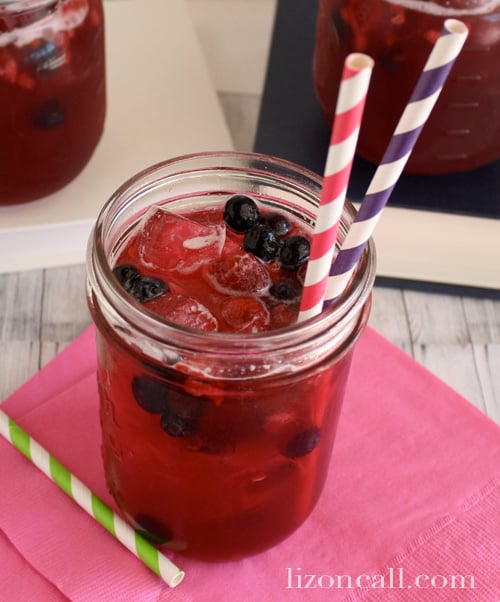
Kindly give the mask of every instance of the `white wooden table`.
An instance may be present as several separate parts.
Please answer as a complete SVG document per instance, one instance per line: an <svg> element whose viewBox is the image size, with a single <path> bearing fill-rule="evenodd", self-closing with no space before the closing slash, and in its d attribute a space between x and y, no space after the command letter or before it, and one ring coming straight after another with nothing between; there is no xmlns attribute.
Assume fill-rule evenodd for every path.
<svg viewBox="0 0 500 602"><path fill-rule="evenodd" d="M405 289L376 287L370 325L441 378L491 418L500 424L500 300L491 298L476 298L472 296L451 296ZM85 270L83 265L0 274L0 401L5 398L46 363L91 323L85 300ZM259 108L262 75L252 76L242 84L238 84L238 92L231 91L223 77L226 72L215 70L212 75L232 135L235 149L248 150L252 148ZM229 5L245 12L247 20L261 13L268 32L272 22L273 0L253 0L252 10L248 10L249 0ZM212 15L211 8L219 5L225 10L229 4L216 0L191 0L187 3L199 12L193 14L199 28L209 23L205 18ZM257 46L255 62L264 61L266 47ZM204 30L200 37L203 46L203 34L211 33ZM218 47L210 46L215 53Z"/></svg>

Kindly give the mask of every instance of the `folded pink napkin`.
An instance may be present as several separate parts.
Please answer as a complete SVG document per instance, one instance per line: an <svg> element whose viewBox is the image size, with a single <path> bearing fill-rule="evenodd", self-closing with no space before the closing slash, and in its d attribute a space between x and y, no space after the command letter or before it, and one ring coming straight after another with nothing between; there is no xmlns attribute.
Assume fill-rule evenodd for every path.
<svg viewBox="0 0 500 602"><path fill-rule="evenodd" d="M241 561L216 564L197 562L172 553L171 558L186 571L186 579L175 589L170 589L6 441L0 438L0 570L1 598L12 602L29 600L128 601L198 600L220 602L241 598L247 602L267 600L346 600L492 601L500 599L499 562L500 428L425 369L369 328L360 341L356 352L325 492L309 520L286 541L268 552ZM105 487L100 460L100 440L95 372L94 330L92 326L5 402L1 408L111 506L115 507Z"/></svg>

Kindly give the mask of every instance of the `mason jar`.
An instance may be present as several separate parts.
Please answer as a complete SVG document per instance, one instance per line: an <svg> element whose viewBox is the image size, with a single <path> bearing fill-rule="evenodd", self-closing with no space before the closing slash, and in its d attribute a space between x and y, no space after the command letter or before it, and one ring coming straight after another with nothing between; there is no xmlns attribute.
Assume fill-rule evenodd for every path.
<svg viewBox="0 0 500 602"><path fill-rule="evenodd" d="M0 0L0 205L9 205L36 200L57 191L74 179L90 159L102 135L106 110L106 101L103 6L101 0Z"/></svg>
<svg viewBox="0 0 500 602"><path fill-rule="evenodd" d="M249 153L223 152L190 155L162 162L132 177L111 196L99 215L89 243L87 261L87 291L89 307L96 326L103 462L108 488L127 519L139 531L160 545L199 559L212 560L236 559L265 550L289 536L310 515L321 494L327 475L354 348L368 321L375 270L375 250L370 240L345 291L328 308L314 318L272 330L255 333L205 331L177 324L152 312L126 292L112 272L141 216L154 204L175 213L210 211L235 194L250 194L268 209L292 217L309 230L313 228L322 186L321 177L299 166L273 157ZM162 412L174 412L183 424L174 432L164 428ZM339 240L343 239L355 212L347 202L341 222Z"/></svg>

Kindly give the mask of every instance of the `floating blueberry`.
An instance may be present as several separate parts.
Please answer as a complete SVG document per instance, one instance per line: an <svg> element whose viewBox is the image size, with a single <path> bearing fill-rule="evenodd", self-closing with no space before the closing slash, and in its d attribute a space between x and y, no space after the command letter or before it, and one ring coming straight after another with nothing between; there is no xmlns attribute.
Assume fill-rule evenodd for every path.
<svg viewBox="0 0 500 602"><path fill-rule="evenodd" d="M28 57L35 67L36 70L40 72L47 71L51 71L61 66L65 61L64 55L58 47L51 40L41 40L35 48L30 53Z"/></svg>
<svg viewBox="0 0 500 602"><path fill-rule="evenodd" d="M145 410L151 413L160 414L167 409L169 387L166 382L147 376L137 376L133 378L131 386L134 397L138 404Z"/></svg>
<svg viewBox="0 0 500 602"><path fill-rule="evenodd" d="M157 278L146 276L141 276L138 278L133 280L130 292L136 300L142 303L152 300L169 291L168 285L162 280Z"/></svg>
<svg viewBox="0 0 500 602"><path fill-rule="evenodd" d="M196 420L180 416L174 412L167 409L162 413L160 421L161 428L169 435L173 437L189 437L196 433L198 427Z"/></svg>
<svg viewBox="0 0 500 602"><path fill-rule="evenodd" d="M131 387L134 397L140 406L145 410L151 413L160 414L167 411L185 419L195 419L202 415L204 409L206 400L200 397L196 397L175 388L173 384L148 375L141 375L133 378Z"/></svg>
<svg viewBox="0 0 500 602"><path fill-rule="evenodd" d="M289 458L296 458L304 456L311 452L318 444L320 440L320 431L318 427L314 426L300 432L290 439L282 453L285 456Z"/></svg>
<svg viewBox="0 0 500 602"><path fill-rule="evenodd" d="M305 237L296 235L298 236L292 236L285 240L281 248L279 258L281 268L290 271L297 271L308 260L310 253L310 242Z"/></svg>
<svg viewBox="0 0 500 602"><path fill-rule="evenodd" d="M265 263L272 261L276 258L280 250L282 244L280 239L274 231L268 226L264 224L258 224L248 231L245 235L243 245L244 249L254 255Z"/></svg>
<svg viewBox="0 0 500 602"><path fill-rule="evenodd" d="M168 393L168 397L167 406L169 410L181 418L190 419L197 419L202 415L206 407L207 399L202 397L197 397L171 387Z"/></svg>
<svg viewBox="0 0 500 602"><path fill-rule="evenodd" d="M140 277L140 273L138 269L134 266L130 264L122 264L117 266L113 269L113 273L119 282L127 292L131 292L133 285L134 281Z"/></svg>
<svg viewBox="0 0 500 602"><path fill-rule="evenodd" d="M51 99L40 104L35 111L33 118L35 125L40 129L49 131L57 128L64 123L66 116L66 112L63 106L55 99Z"/></svg>
<svg viewBox="0 0 500 602"><path fill-rule="evenodd" d="M131 386L134 397L138 404L146 411L153 414L161 414L160 423L161 428L169 435L173 437L187 437L196 433L198 426L197 420L203 412L204 406L204 399L173 389L172 384L147 375L133 377Z"/></svg>
<svg viewBox="0 0 500 602"><path fill-rule="evenodd" d="M279 280L270 287L269 291L272 296L276 299L283 301L295 301L299 299L302 289L301 285L297 282L281 279L283 280Z"/></svg>
<svg viewBox="0 0 500 602"><path fill-rule="evenodd" d="M135 299L141 303L152 300L169 291L169 287L163 280L148 276L142 276L137 268L130 264L120 264L113 269L113 273L125 290L132 295Z"/></svg>
<svg viewBox="0 0 500 602"><path fill-rule="evenodd" d="M242 233L246 232L259 222L260 216L258 208L255 202L249 197L245 195L235 195L228 200L225 205L223 215L224 220L228 227L237 232Z"/></svg>
<svg viewBox="0 0 500 602"><path fill-rule="evenodd" d="M263 218L263 223L264 223L273 229L273 230L279 237L285 236L290 232L291 226L290 222L284 214L272 212L267 214Z"/></svg>

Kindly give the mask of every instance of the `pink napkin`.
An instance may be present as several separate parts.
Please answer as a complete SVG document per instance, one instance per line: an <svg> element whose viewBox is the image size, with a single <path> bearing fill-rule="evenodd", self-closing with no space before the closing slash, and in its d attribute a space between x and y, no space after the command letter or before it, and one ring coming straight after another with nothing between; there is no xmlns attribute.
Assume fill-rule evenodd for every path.
<svg viewBox="0 0 500 602"><path fill-rule="evenodd" d="M267 600L344 600L494 601L500 598L499 566L500 428L417 363L369 328L358 344L325 492L309 520L285 542L269 551L242 561L217 564L200 563L172 553L171 558L187 572L185 580L175 590L168 587L4 440L0 438L0 570L1 598L10 601L109 600L145 601L186 600L221 601L241 598L247 602ZM114 507L105 487L99 453L100 440L95 377L94 328L90 327L56 358L1 405L7 413L102 498Z"/></svg>

